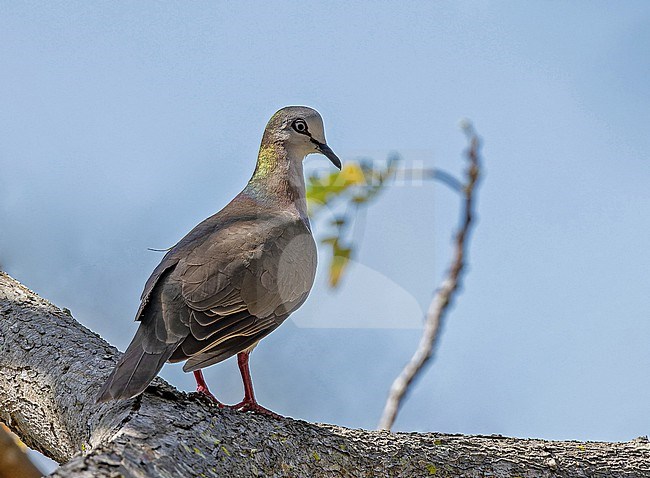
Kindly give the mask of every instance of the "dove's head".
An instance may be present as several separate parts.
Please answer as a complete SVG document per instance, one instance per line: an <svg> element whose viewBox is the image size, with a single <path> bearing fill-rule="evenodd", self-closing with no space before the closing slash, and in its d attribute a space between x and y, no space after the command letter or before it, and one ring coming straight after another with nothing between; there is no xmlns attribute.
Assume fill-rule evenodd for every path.
<svg viewBox="0 0 650 478"><path fill-rule="evenodd" d="M316 110L303 106L289 106L281 109L274 114L267 124L264 134L262 145L281 145L292 157L296 157L302 160L307 154L318 153L325 155L337 168L341 169L341 161L329 147L326 143L322 118Z"/></svg>

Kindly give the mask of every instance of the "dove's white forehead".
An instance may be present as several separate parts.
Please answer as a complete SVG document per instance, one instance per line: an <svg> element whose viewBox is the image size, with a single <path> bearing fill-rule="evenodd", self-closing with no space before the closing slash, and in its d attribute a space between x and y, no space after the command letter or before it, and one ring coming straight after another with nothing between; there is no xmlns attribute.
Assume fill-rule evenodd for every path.
<svg viewBox="0 0 650 478"><path fill-rule="evenodd" d="M273 134L288 128L297 120L302 119L307 123L310 134L321 142L325 142L323 122L321 116L315 109L305 106L287 106L277 111L270 119L266 127L267 132Z"/></svg>

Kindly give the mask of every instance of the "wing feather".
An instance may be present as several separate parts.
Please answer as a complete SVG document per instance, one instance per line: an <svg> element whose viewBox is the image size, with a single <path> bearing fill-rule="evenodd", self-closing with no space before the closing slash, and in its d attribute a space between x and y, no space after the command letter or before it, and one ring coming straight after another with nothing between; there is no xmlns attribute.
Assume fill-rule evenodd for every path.
<svg viewBox="0 0 650 478"><path fill-rule="evenodd" d="M210 361L229 356L241 351L251 338L268 334L305 300L313 283L316 264L315 245L309 231L302 222L284 217L272 216L234 224L231 230L220 230L218 239L197 246L187 257L179 262L174 274L181 286L181 296L189 309L189 333L171 357L169 361L194 360L193 365L201 362L200 356L210 356Z"/></svg>

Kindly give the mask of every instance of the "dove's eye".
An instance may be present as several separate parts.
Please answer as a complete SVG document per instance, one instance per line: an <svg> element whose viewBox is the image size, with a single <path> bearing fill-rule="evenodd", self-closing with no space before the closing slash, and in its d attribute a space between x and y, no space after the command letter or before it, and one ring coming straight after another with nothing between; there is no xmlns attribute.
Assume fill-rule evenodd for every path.
<svg viewBox="0 0 650 478"><path fill-rule="evenodd" d="M303 134L307 134L308 130L306 122L303 120L299 119L294 121L292 125L293 129L299 133Z"/></svg>

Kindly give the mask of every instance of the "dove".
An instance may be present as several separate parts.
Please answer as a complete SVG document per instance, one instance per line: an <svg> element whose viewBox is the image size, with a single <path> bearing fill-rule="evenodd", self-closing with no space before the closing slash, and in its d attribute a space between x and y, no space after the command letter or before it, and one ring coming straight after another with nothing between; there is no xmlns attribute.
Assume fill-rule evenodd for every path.
<svg viewBox="0 0 650 478"><path fill-rule="evenodd" d="M232 407L239 410L276 415L260 405L255 398L249 366L250 353L261 340L276 329L307 299L314 282L317 260L317 252L307 213L303 160L311 153L324 154L339 170L342 163L326 143L322 118L316 110L303 106L291 106L280 109L272 116L264 131L254 172L244 189L220 211L200 223L168 251L145 284L136 318L140 327L98 394L97 402L132 398L143 392L166 362L184 362L183 371L194 373L198 391L224 406L211 394L201 370L236 355L244 387L244 399Z"/></svg>

